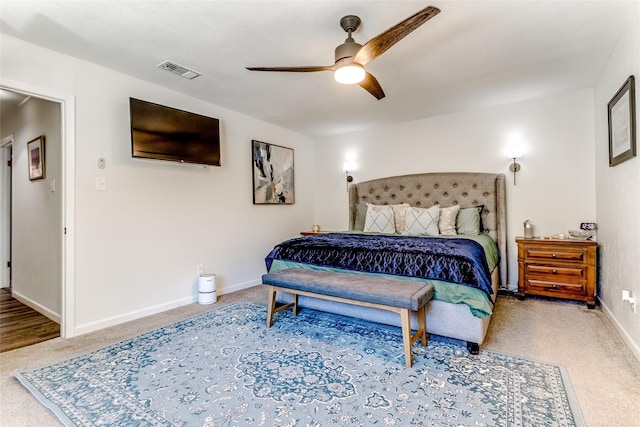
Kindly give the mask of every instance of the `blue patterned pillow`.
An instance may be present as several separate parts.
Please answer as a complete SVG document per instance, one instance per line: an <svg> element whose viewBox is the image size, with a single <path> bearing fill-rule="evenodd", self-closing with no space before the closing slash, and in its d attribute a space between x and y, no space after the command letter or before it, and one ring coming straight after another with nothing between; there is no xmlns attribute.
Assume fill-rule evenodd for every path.
<svg viewBox="0 0 640 427"><path fill-rule="evenodd" d="M439 234L438 222L439 220L439 206L435 205L427 209L412 207L405 209L405 230L404 234L417 236L424 235L435 236Z"/></svg>
<svg viewBox="0 0 640 427"><path fill-rule="evenodd" d="M391 206L387 205L381 205L367 204L367 214L366 214L364 230L366 232L395 233L395 229L394 214Z"/></svg>

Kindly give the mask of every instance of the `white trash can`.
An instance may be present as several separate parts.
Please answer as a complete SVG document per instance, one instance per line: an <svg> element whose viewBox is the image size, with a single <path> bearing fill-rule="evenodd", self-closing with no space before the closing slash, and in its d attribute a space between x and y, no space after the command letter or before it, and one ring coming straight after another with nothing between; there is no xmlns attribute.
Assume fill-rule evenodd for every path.
<svg viewBox="0 0 640 427"><path fill-rule="evenodd" d="M209 304L215 303L217 300L215 284L215 274L201 274L199 277L199 300L198 298L199 303L204 305Z"/></svg>

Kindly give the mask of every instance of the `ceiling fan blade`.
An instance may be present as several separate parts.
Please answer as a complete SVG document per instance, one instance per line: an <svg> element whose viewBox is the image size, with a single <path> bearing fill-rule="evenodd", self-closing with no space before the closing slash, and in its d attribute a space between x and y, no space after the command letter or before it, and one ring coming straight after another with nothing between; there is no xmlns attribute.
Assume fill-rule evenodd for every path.
<svg viewBox="0 0 640 427"><path fill-rule="evenodd" d="M376 58L385 52L396 43L416 29L434 16L440 13L440 9L433 6L430 6L418 12L373 38L366 43L353 58L353 62L364 65Z"/></svg>
<svg viewBox="0 0 640 427"><path fill-rule="evenodd" d="M371 73L366 72L364 80L358 84L372 95L379 100L385 97L385 94L381 86L375 77Z"/></svg>
<svg viewBox="0 0 640 427"><path fill-rule="evenodd" d="M335 71L335 66L331 66L311 66L289 67L246 67L247 70L254 71L265 71L288 72L305 72L328 71Z"/></svg>

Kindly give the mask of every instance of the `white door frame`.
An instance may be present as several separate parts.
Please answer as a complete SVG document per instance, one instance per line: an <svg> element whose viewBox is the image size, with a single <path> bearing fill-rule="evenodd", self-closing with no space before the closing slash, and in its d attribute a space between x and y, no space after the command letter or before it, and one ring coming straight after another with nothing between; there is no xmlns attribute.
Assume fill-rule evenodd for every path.
<svg viewBox="0 0 640 427"><path fill-rule="evenodd" d="M10 261L11 245L11 209L12 177L11 169L6 162L12 160L9 154L11 152L14 138L12 134L7 136L0 141L0 162L1 160L0 170L3 176L1 180L3 189L0 192L3 200L0 201L0 205L2 208L0 224L2 231L1 236L3 236L0 245L2 245L2 262ZM11 286L10 275L10 267L1 266L1 275L0 282L4 287Z"/></svg>
<svg viewBox="0 0 640 427"><path fill-rule="evenodd" d="M24 83L3 79L0 83L0 88L58 103L61 107L62 173L63 178L62 193L62 220L63 234L61 251L62 255L62 274L61 281L62 285L61 334L62 338L69 338L75 336L75 208L75 96L55 93L47 89L33 86Z"/></svg>

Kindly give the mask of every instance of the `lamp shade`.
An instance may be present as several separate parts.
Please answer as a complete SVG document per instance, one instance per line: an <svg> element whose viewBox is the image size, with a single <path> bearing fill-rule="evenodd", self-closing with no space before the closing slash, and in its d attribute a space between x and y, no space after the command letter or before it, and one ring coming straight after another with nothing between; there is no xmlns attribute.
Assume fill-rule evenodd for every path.
<svg viewBox="0 0 640 427"><path fill-rule="evenodd" d="M335 70L334 75L335 80L340 83L345 84L355 84L361 82L363 79L364 81L365 73L364 67L358 64L352 63L351 64L341 67Z"/></svg>

